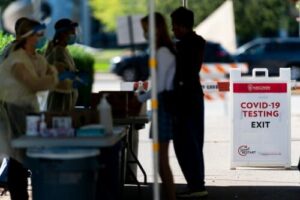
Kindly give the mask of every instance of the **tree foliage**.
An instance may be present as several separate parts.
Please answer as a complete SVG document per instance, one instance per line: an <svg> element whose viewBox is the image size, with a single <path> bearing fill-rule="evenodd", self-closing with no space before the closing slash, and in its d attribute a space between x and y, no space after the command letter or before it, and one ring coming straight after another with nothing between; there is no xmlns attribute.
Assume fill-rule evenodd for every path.
<svg viewBox="0 0 300 200"><path fill-rule="evenodd" d="M101 21L102 23L106 25L106 29L110 31L116 29L116 25L117 19L118 17L125 16L131 14L146 14L147 12L147 0L90 0L90 4L92 8L95 17Z"/></svg>
<svg viewBox="0 0 300 200"><path fill-rule="evenodd" d="M297 26L295 19L291 16L289 11L290 7L290 3L288 1L280 0L235 0L234 3L235 13L236 31L241 41L248 40L254 37L259 36L278 36L279 29L285 29L292 34L294 27L292 26Z"/></svg>
<svg viewBox="0 0 300 200"><path fill-rule="evenodd" d="M14 40L14 36L13 36L9 34L4 34L1 30L0 33L0 54L1 54L3 49L12 41Z"/></svg>
<svg viewBox="0 0 300 200"><path fill-rule="evenodd" d="M10 3L14 1L15 0L1 0L0 3L0 9L2 10L7 7Z"/></svg>

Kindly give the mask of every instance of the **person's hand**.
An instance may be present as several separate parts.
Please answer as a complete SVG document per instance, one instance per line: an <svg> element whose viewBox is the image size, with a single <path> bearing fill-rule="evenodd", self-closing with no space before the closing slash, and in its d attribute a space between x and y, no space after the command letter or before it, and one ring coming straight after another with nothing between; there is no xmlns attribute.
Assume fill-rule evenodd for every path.
<svg viewBox="0 0 300 200"><path fill-rule="evenodd" d="M148 81L137 81L139 82L134 82L134 83L133 87L134 91L139 92L145 92L147 91L149 86Z"/></svg>
<svg viewBox="0 0 300 200"><path fill-rule="evenodd" d="M49 74L53 75L51 74L57 75L58 73L57 69L53 66L51 65L49 65L47 69L47 72L45 73Z"/></svg>
<svg viewBox="0 0 300 200"><path fill-rule="evenodd" d="M81 84L85 85L89 85L92 81L88 73L86 72L77 72L76 75L75 79L77 79L80 83L81 81Z"/></svg>
<svg viewBox="0 0 300 200"><path fill-rule="evenodd" d="M83 82L75 78L73 81L72 86L72 87L76 89L84 85L85 84L81 83Z"/></svg>
<svg viewBox="0 0 300 200"><path fill-rule="evenodd" d="M145 102L145 97L144 96L145 92L140 92L136 93L137 95L136 96L138 101L141 103Z"/></svg>
<svg viewBox="0 0 300 200"><path fill-rule="evenodd" d="M89 85L91 81L89 76L88 73L84 72L78 72L73 80L73 88L78 88L82 86L87 86Z"/></svg>
<svg viewBox="0 0 300 200"><path fill-rule="evenodd" d="M60 72L58 75L59 80L62 81L66 79L71 79L72 81L75 77L75 73L70 71L62 71L64 72Z"/></svg>

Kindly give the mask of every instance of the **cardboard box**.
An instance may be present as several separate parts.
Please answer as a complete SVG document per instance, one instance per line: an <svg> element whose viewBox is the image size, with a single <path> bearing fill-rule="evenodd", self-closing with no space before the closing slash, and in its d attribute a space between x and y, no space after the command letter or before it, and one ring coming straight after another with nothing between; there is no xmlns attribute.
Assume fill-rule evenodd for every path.
<svg viewBox="0 0 300 200"><path fill-rule="evenodd" d="M146 114L146 110L142 103L138 101L136 96L134 92L130 91L102 91L98 93L93 93L92 96L91 109L93 110L97 110L97 107L103 95L107 95L107 100L110 104L111 105L113 118L120 118L132 116L137 116L142 114Z"/></svg>

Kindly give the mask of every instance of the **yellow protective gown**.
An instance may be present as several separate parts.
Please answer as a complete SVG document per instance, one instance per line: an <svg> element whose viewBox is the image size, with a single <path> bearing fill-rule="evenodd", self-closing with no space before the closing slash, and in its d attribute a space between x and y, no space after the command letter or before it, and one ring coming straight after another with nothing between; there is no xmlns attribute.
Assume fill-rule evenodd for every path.
<svg viewBox="0 0 300 200"><path fill-rule="evenodd" d="M50 111L68 111L74 108L76 104L76 102L78 98L78 90L72 87L73 81L69 79L65 79L67 80L60 81L56 88L52 91L49 93L47 103L47 110ZM54 65L55 66L56 66L58 71L61 72L65 70L76 72L77 70L74 61L67 48L58 45L54 46L53 47L50 43L50 49L49 47L46 53L46 57L49 63Z"/></svg>
<svg viewBox="0 0 300 200"><path fill-rule="evenodd" d="M0 66L0 154L5 154L16 158L20 158L17 152L19 152L11 148L10 143L12 139L26 133L25 132L26 124L26 115L31 112L39 112L39 107L37 99L37 92L54 88L58 82L57 77L57 72L55 68L49 65L45 58L39 54L31 55L27 54L24 49L20 48L9 55Z"/></svg>

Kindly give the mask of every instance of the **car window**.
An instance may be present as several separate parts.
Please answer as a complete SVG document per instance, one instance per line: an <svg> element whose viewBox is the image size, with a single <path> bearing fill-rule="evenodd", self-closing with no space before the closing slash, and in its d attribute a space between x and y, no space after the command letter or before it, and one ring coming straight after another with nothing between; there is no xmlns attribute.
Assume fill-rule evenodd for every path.
<svg viewBox="0 0 300 200"><path fill-rule="evenodd" d="M255 44L247 49L245 51L246 54L253 54L251 55L256 54L260 54L264 52L265 50L265 44L263 43L259 44Z"/></svg>
<svg viewBox="0 0 300 200"><path fill-rule="evenodd" d="M227 63L230 62L234 62L234 60L231 56L220 44L216 43L207 42L205 47L204 58L204 62L210 63L219 62L223 62Z"/></svg>
<svg viewBox="0 0 300 200"><path fill-rule="evenodd" d="M216 59L215 53L217 50L217 46L214 44L210 43L206 43L204 55L204 61L207 62L214 62Z"/></svg>
<svg viewBox="0 0 300 200"><path fill-rule="evenodd" d="M290 51L288 52L296 51L300 51L300 42L286 42L282 44L282 51Z"/></svg>
<svg viewBox="0 0 300 200"><path fill-rule="evenodd" d="M265 46L265 51L268 52L278 52L283 50L283 45L282 43L274 42L269 42L271 43L267 43Z"/></svg>

